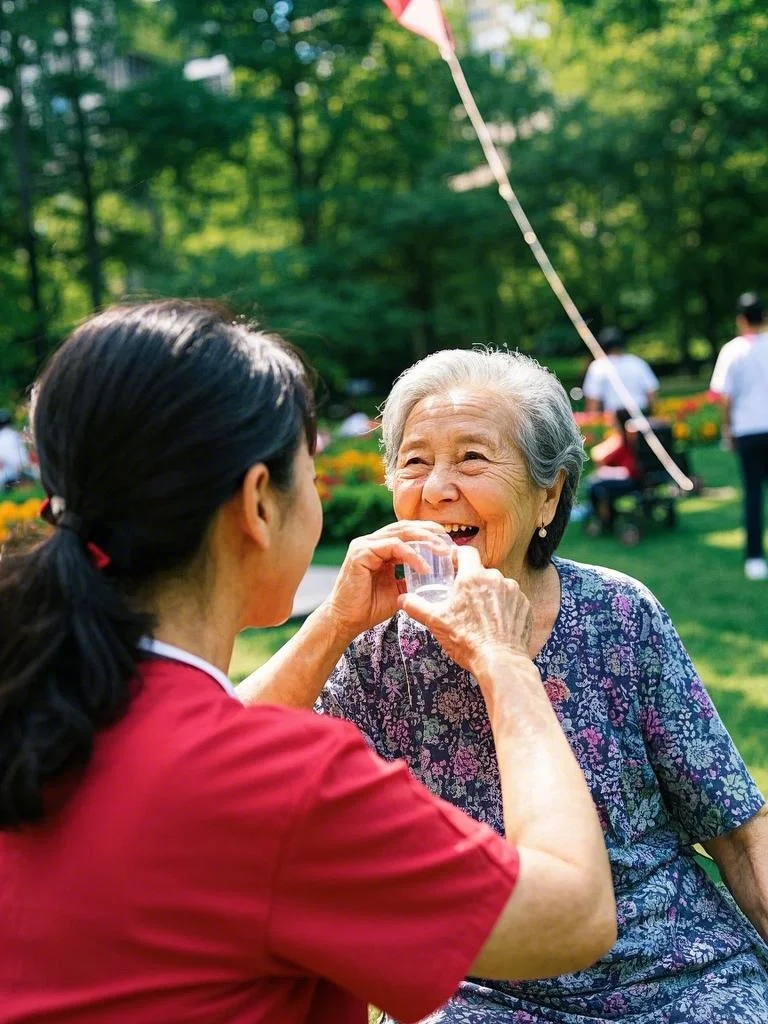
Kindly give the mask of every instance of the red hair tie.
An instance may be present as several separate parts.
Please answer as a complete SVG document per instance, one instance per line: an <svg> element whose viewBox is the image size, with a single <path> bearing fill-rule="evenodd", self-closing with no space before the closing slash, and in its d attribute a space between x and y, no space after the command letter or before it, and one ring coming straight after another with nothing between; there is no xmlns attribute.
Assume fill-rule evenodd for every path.
<svg viewBox="0 0 768 1024"><path fill-rule="evenodd" d="M107 567L111 561L110 557L94 542L88 542L86 545L87 549L91 556L95 568L100 571Z"/></svg>
<svg viewBox="0 0 768 1024"><path fill-rule="evenodd" d="M39 516L50 525L73 529L72 524L65 522L59 522L59 518L63 518L62 514L66 509L63 499L46 497L41 504ZM97 571L105 569L112 561L99 545L92 541L85 544L86 548Z"/></svg>

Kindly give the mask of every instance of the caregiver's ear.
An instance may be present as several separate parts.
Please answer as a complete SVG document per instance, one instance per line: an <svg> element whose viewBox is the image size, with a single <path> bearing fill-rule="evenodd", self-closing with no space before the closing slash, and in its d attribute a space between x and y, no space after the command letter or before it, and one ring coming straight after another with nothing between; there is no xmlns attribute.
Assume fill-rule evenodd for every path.
<svg viewBox="0 0 768 1024"><path fill-rule="evenodd" d="M239 493L241 527L259 547L265 550L270 546L272 532L279 519L279 508L268 467L263 463L255 463L245 474Z"/></svg>

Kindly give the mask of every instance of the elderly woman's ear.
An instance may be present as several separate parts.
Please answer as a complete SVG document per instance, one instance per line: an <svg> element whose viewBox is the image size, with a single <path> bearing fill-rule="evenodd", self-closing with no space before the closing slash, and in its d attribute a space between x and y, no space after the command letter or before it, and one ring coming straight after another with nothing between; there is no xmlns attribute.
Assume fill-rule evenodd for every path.
<svg viewBox="0 0 768 1024"><path fill-rule="evenodd" d="M561 469L554 483L550 486L544 489L545 495L541 510L541 525L546 528L552 521L555 515L562 493L566 478L565 470Z"/></svg>

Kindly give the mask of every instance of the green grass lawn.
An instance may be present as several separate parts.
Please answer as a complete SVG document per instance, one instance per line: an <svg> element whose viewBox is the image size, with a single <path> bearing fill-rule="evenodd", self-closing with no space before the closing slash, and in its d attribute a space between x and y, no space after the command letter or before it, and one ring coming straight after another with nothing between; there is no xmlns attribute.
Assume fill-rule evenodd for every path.
<svg viewBox="0 0 768 1024"><path fill-rule="evenodd" d="M734 455L716 448L695 450L693 471L703 478L708 494L681 500L678 528L646 538L636 548L626 548L612 538L587 539L576 524L571 524L560 551L569 558L606 565L630 574L646 583L668 610L714 702L764 792L768 792L768 622L768 584L746 581L743 575L743 532L741 528L741 497Z"/></svg>
<svg viewBox="0 0 768 1024"><path fill-rule="evenodd" d="M578 523L571 523L559 553L577 560L605 565L625 572L645 582L667 608L725 722L764 792L768 789L768 583L748 582L743 577L740 492L734 456L714 447L693 452L693 470L711 493L681 500L678 528L668 531L659 530L631 549L612 538L587 539ZM275 652L296 629L295 622L273 630L249 631L239 638L230 670L237 681ZM343 549L319 550L315 560L320 564L339 564Z"/></svg>

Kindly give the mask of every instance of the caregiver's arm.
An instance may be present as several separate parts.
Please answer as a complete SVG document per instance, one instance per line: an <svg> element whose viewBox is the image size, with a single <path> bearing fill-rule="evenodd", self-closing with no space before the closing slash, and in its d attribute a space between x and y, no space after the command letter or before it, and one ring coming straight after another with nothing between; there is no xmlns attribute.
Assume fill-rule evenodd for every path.
<svg viewBox="0 0 768 1024"><path fill-rule="evenodd" d="M537 668L523 657L489 651L483 666L475 665L474 673L479 683L486 672L501 676L517 691L513 699L498 691L489 710L500 772L506 837L517 846L520 860L519 880L494 930L471 969L473 976L507 978L510 954L515 956L515 976L522 979L569 973L587 967L608 952L617 937L616 911L610 866L599 821L587 785L546 696Z"/></svg>
<svg viewBox="0 0 768 1024"><path fill-rule="evenodd" d="M728 888L739 906L765 941L768 942L768 805L765 805L756 815L742 825L729 832L702 844L715 861Z"/></svg>
<svg viewBox="0 0 768 1024"><path fill-rule="evenodd" d="M400 589L394 570L397 563L409 562L416 568L423 568L408 542L445 534L443 527L427 522L399 521L352 542L330 596L305 622L298 632L265 665L243 680L236 691L244 703L271 703L311 709L338 660L355 637L396 613Z"/></svg>
<svg viewBox="0 0 768 1024"><path fill-rule="evenodd" d="M337 628L337 623L326 602L308 617L298 632L263 666L243 680L237 687L237 695L245 704L268 703L300 708L311 708L335 665L354 636L347 636Z"/></svg>
<svg viewBox="0 0 768 1024"><path fill-rule="evenodd" d="M494 737L501 782L506 836L519 850L520 872L517 884L492 933L472 967L471 974L495 978L532 978L571 972L585 967L607 952L616 938L616 914L610 867L599 821L588 787L548 699L538 671L526 652L531 619L528 603L515 582L481 566L477 551L465 546L458 552L459 566L453 595L445 607L431 606L412 595L401 598L401 606L430 629L451 657L473 674L483 692Z"/></svg>

